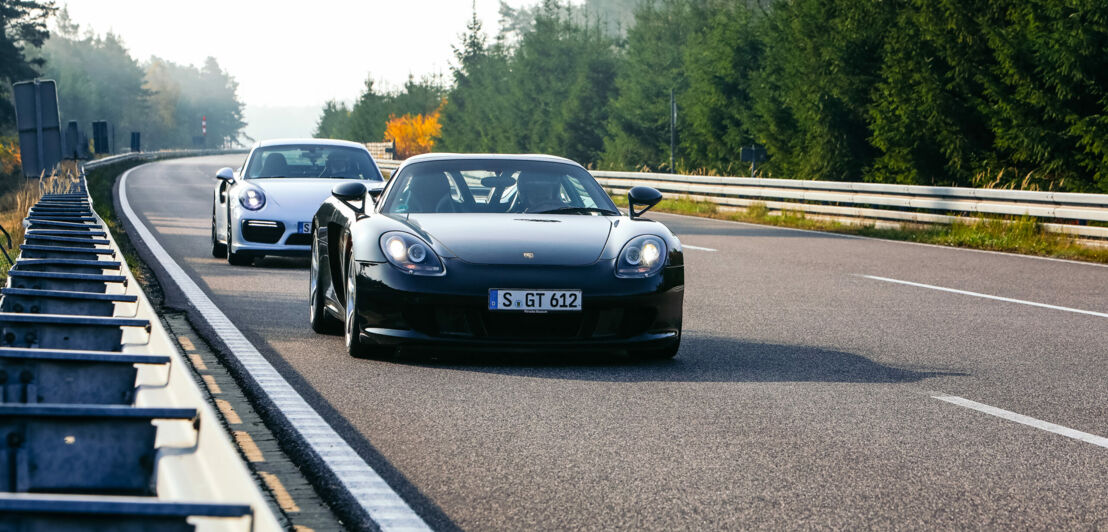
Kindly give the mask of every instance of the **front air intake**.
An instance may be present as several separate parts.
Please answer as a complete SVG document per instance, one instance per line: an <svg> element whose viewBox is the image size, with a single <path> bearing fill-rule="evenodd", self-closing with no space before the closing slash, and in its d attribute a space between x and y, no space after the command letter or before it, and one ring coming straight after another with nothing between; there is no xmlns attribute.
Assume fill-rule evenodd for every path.
<svg viewBox="0 0 1108 532"><path fill-rule="evenodd" d="M284 233L285 229L283 222L258 220L244 220L242 223L242 238L248 241L267 244L276 244Z"/></svg>

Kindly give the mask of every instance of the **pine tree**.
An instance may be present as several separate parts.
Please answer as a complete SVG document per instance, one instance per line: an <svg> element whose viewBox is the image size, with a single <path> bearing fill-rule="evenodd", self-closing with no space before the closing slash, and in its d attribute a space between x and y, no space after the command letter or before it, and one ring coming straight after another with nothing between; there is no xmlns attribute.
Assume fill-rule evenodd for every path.
<svg viewBox="0 0 1108 532"><path fill-rule="evenodd" d="M325 103L325 104L315 130L313 136L317 138L321 138L344 139L348 128L348 122L350 115L350 111L344 102L337 102L333 99Z"/></svg>
<svg viewBox="0 0 1108 532"><path fill-rule="evenodd" d="M615 84L617 94L611 103L603 159L603 167L636 169L641 168L656 169L668 167L670 135L670 95L673 90L678 96L678 109L685 109L684 93L689 86L684 66L685 49L691 35L701 32L709 18L709 4L704 0L659 0L645 2L635 16L635 24L627 33L626 49ZM679 139L684 127L683 121L678 122Z"/></svg>
<svg viewBox="0 0 1108 532"><path fill-rule="evenodd" d="M389 116L386 104L386 96L375 91L373 77L367 77L363 91L351 110L346 130L342 137L362 142L381 142Z"/></svg>
<svg viewBox="0 0 1108 532"><path fill-rule="evenodd" d="M760 34L758 14L743 3L729 6L721 6L704 33L695 34L691 37L684 56L684 63L688 78L688 89L685 95L686 106L681 114L684 124L681 148L689 166L731 174L744 172L746 165L738 160L741 148L759 141L753 135L754 101L752 94L754 77L761 67L764 47Z"/></svg>
<svg viewBox="0 0 1108 532"><path fill-rule="evenodd" d="M32 0L0 0L0 134L13 132L15 121L14 108L6 103L10 98L10 85L15 82L27 80L35 77L43 64L42 58L29 56L27 47L36 48L42 46L48 36L46 22L56 9L53 2L43 2Z"/></svg>

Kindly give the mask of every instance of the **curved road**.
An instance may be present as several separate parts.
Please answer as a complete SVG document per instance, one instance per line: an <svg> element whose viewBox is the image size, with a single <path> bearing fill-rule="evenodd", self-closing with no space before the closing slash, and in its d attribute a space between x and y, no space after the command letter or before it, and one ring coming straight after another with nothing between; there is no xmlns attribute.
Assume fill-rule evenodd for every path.
<svg viewBox="0 0 1108 532"><path fill-rule="evenodd" d="M307 326L307 261L271 258L253 267L233 267L209 255L210 201L216 168L241 164L242 155L171 160L135 169L127 182L130 203L159 241L258 348L360 454L387 470L383 474L433 526L472 529L1002 528L1108 528L1108 444L1088 435L1108 436L1108 267L849 237L656 214L692 247L686 250L685 337L677 359L659 363L516 356L404 361L359 360L342 355L341 337L314 335Z"/></svg>

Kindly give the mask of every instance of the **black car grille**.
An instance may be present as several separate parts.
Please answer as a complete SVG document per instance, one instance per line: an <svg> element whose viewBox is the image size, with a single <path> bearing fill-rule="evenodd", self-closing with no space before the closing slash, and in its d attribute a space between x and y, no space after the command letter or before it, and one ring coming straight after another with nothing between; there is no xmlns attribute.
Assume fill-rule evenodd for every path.
<svg viewBox="0 0 1108 532"><path fill-rule="evenodd" d="M412 305L404 310L404 320L413 329L432 336L467 337L512 340L546 340L597 339L630 337L645 333L655 319L655 310L650 308L620 308L595 310L591 309L578 312L549 312L544 314L503 311L497 312L485 309L450 306L437 306L430 308L420 305Z"/></svg>
<svg viewBox="0 0 1108 532"><path fill-rule="evenodd" d="M248 241L267 244L276 244L284 233L285 229L283 222L256 220L244 220L242 223L241 235L243 239Z"/></svg>
<svg viewBox="0 0 1108 532"><path fill-rule="evenodd" d="M568 339L582 337L584 324L589 321L593 321L595 312L552 312L544 314L531 314L515 312L499 312L485 311L482 316L488 337L498 338L541 339L547 338L556 339Z"/></svg>
<svg viewBox="0 0 1108 532"><path fill-rule="evenodd" d="M289 236L286 240L286 245L311 245L311 234L305 233L294 233Z"/></svg>

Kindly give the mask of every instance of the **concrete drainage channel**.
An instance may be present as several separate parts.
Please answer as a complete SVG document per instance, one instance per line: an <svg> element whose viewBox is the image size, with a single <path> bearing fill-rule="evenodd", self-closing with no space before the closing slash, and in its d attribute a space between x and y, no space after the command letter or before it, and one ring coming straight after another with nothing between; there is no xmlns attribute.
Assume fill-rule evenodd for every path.
<svg viewBox="0 0 1108 532"><path fill-rule="evenodd" d="M0 528L7 530L282 530L280 522L221 426L219 418L192 377L188 366L131 274L109 232L93 210L82 183L74 190L44 195L25 220L26 240L10 273L8 286L0 290L0 446Z"/></svg>

